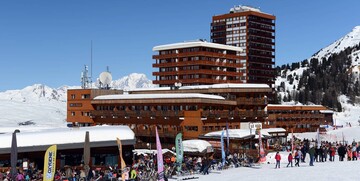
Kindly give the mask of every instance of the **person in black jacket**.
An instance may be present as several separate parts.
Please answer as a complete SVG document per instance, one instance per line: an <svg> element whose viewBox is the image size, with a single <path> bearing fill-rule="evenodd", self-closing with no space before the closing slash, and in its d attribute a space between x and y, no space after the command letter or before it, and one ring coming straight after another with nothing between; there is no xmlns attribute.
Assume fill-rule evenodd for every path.
<svg viewBox="0 0 360 181"><path fill-rule="evenodd" d="M339 161L343 161L346 153L346 149L341 143L338 149Z"/></svg>

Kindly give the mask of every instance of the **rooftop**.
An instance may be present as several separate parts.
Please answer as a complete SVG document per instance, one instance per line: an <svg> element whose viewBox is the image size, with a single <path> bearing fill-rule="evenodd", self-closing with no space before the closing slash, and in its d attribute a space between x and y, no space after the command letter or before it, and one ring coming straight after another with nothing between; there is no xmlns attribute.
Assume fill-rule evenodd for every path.
<svg viewBox="0 0 360 181"><path fill-rule="evenodd" d="M176 49L186 48L197 47L206 47L219 49L236 51L238 52L242 52L243 50L242 48L238 47L220 44L214 43L198 40L194 41L192 41L176 43L163 45L155 46L153 49L153 51L158 51Z"/></svg>

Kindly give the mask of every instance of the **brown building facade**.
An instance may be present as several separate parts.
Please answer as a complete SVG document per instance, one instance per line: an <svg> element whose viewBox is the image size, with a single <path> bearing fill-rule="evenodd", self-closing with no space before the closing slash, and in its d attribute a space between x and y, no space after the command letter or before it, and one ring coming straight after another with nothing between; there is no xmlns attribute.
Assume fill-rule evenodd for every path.
<svg viewBox="0 0 360 181"><path fill-rule="evenodd" d="M241 55L245 57L246 68L245 72L246 74L246 83L264 83L269 85L274 88L275 72L274 66L275 64L275 24L276 16L261 12L259 8L254 8L246 6L236 6L231 8L229 14L216 15L212 17L211 30L211 42L234 46L244 49L244 51Z"/></svg>
<svg viewBox="0 0 360 181"><path fill-rule="evenodd" d="M286 129L289 132L293 131L298 133L301 132L316 132L320 125L333 125L333 121L332 118L333 112L326 109L326 107L319 105L309 105L311 106L306 105L302 106L290 105L277 105L269 104L267 107L268 117L268 121L262 126L265 128L274 128L274 127Z"/></svg>
<svg viewBox="0 0 360 181"><path fill-rule="evenodd" d="M184 139L192 139L209 132L225 129L227 123L230 129L240 128L240 122L265 122L267 117L265 109L267 102L266 94L272 90L268 85L262 84L216 84L207 86L185 86L174 89L167 87L143 90L145 89L129 91L123 94L114 94L110 90L106 96L105 91L100 95L97 90L69 90L67 122L81 126L106 124L113 125L127 125L134 131L138 141L137 146L144 146L148 143L155 143L155 127L157 127L159 134L163 142L173 144L176 134L182 132ZM85 93L90 93L90 99L72 99L71 94L80 95ZM80 107L72 107L71 105L82 103ZM89 114L84 114L81 112L89 112Z"/></svg>
<svg viewBox="0 0 360 181"><path fill-rule="evenodd" d="M152 65L159 70L153 73L156 79L152 82L159 85L159 87L169 87L174 86L175 83L180 83L184 86L197 85L207 85L223 83L245 83L246 77L245 71L246 67L244 63L244 57L240 56L242 50L241 48L219 44L199 40L197 41L186 42L155 46L152 51L158 51L158 54L153 56L156 62Z"/></svg>

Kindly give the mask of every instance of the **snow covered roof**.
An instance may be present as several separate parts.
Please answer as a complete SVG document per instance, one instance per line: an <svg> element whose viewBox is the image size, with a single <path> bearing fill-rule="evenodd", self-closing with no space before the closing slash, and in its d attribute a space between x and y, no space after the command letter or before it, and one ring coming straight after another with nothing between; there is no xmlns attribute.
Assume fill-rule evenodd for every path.
<svg viewBox="0 0 360 181"><path fill-rule="evenodd" d="M205 47L221 49L242 52L243 50L242 48L233 46L226 45L214 43L203 41L191 41L187 42L183 42L170 44L162 45L157 46L153 47L153 51L169 50L173 49L177 49L195 47Z"/></svg>
<svg viewBox="0 0 360 181"><path fill-rule="evenodd" d="M235 138L239 139L244 138L248 138L252 136L255 136L255 138L258 138L258 135L255 135L255 133L254 129L250 135L250 129L230 129L228 130L229 134L229 138ZM221 137L222 131L216 131L214 132L210 132L204 135L206 137ZM262 129L261 131L262 137L271 137L271 135L269 133ZM224 135L226 138L226 130L224 130Z"/></svg>
<svg viewBox="0 0 360 181"><path fill-rule="evenodd" d="M269 133L285 132L287 131L283 128L265 128L267 129L262 129L265 131Z"/></svg>
<svg viewBox="0 0 360 181"><path fill-rule="evenodd" d="M233 13L241 12L250 11L261 12L260 9L261 8L256 8L248 6L238 5L240 6L235 6L229 10L231 11L229 12L235 12Z"/></svg>
<svg viewBox="0 0 360 181"><path fill-rule="evenodd" d="M225 98L220 96L214 95L203 94L197 93L184 93L180 94L126 94L108 95L104 95L95 97L94 100L112 100L119 99L123 100L136 99L179 99L198 98L214 99L221 100L225 100Z"/></svg>
<svg viewBox="0 0 360 181"><path fill-rule="evenodd" d="M157 154L157 150L141 149L134 149L133 152L134 154L139 155L146 155L151 154L155 155ZM177 154L172 151L168 149L162 149L162 153L164 154L169 152L170 153L174 155L175 155Z"/></svg>
<svg viewBox="0 0 360 181"><path fill-rule="evenodd" d="M331 114L333 114L335 112L331 110L320 110L320 113Z"/></svg>
<svg viewBox="0 0 360 181"><path fill-rule="evenodd" d="M197 152L201 153L205 151L210 147L212 151L212 146L209 142L204 140L195 139L193 140L186 140L182 141L184 150L184 152L192 152L196 153Z"/></svg>
<svg viewBox="0 0 360 181"><path fill-rule="evenodd" d="M226 83L222 84L205 85L189 86L183 86L179 87L179 90L198 89L216 89L233 88L270 88L269 85L265 84L260 84L242 83L237 84L235 83ZM157 90L169 90L172 88L168 87L157 87L153 88L142 88L129 90L130 92L133 91L145 91L150 90L148 91Z"/></svg>
<svg viewBox="0 0 360 181"><path fill-rule="evenodd" d="M129 145L135 144L135 135L133 131L127 126L95 126L93 127L67 128L61 128L44 130L40 130L36 132L21 132L16 134L17 140L17 145L20 152L35 151L39 151L46 150L47 147L54 144L58 145L58 149L82 148L84 143L86 131L89 131L91 145L92 147L107 146L117 146L116 139L118 138L121 140L123 145ZM8 133L4 134L0 134L0 153L10 153L12 138L12 133Z"/></svg>

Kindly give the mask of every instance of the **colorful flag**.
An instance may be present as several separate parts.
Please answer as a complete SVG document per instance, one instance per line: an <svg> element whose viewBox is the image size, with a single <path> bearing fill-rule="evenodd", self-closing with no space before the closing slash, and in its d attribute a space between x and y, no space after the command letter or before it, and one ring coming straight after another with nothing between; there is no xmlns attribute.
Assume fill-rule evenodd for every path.
<svg viewBox="0 0 360 181"><path fill-rule="evenodd" d="M14 131L14 133L12 135L11 153L11 176L14 181L15 179L17 174L17 170L16 166L18 157L18 150L17 146L16 131Z"/></svg>
<svg viewBox="0 0 360 181"><path fill-rule="evenodd" d="M258 132L259 134L259 151L260 157L259 162L262 163L260 162L264 162L266 161L265 152L263 148L262 141L262 137L261 130L260 128Z"/></svg>
<svg viewBox="0 0 360 181"><path fill-rule="evenodd" d="M183 159L183 148L182 137L182 133L178 133L176 137L175 143L176 149L176 161L178 164L177 170L179 171L181 170L181 166Z"/></svg>
<svg viewBox="0 0 360 181"><path fill-rule="evenodd" d="M221 147L222 161L222 166L226 165L225 164L225 158L224 143L224 139L223 141L224 133L224 129L221 134Z"/></svg>
<svg viewBox="0 0 360 181"><path fill-rule="evenodd" d="M156 139L157 155L157 159L158 175L158 180L160 181L164 181L164 176L163 159L162 150L160 140L158 135L157 126L156 128Z"/></svg>
<svg viewBox="0 0 360 181"><path fill-rule="evenodd" d="M291 149L293 155L294 152L294 141L293 130L292 128L291 142Z"/></svg>
<svg viewBox="0 0 360 181"><path fill-rule="evenodd" d="M122 171L122 180L126 180L126 178L127 174L125 169L126 165L123 158L122 153L122 144L120 139L118 137L117 140L118 148L119 152L120 162L120 167Z"/></svg>
<svg viewBox="0 0 360 181"><path fill-rule="evenodd" d="M47 150L44 157L44 166L43 181L52 181L54 180L54 176L56 172L56 159L57 145L51 145Z"/></svg>
<svg viewBox="0 0 360 181"><path fill-rule="evenodd" d="M228 133L229 126L228 128L228 124L226 121L226 128L227 142L227 153L229 154L230 153L229 150L230 146L229 143L229 131Z"/></svg>

